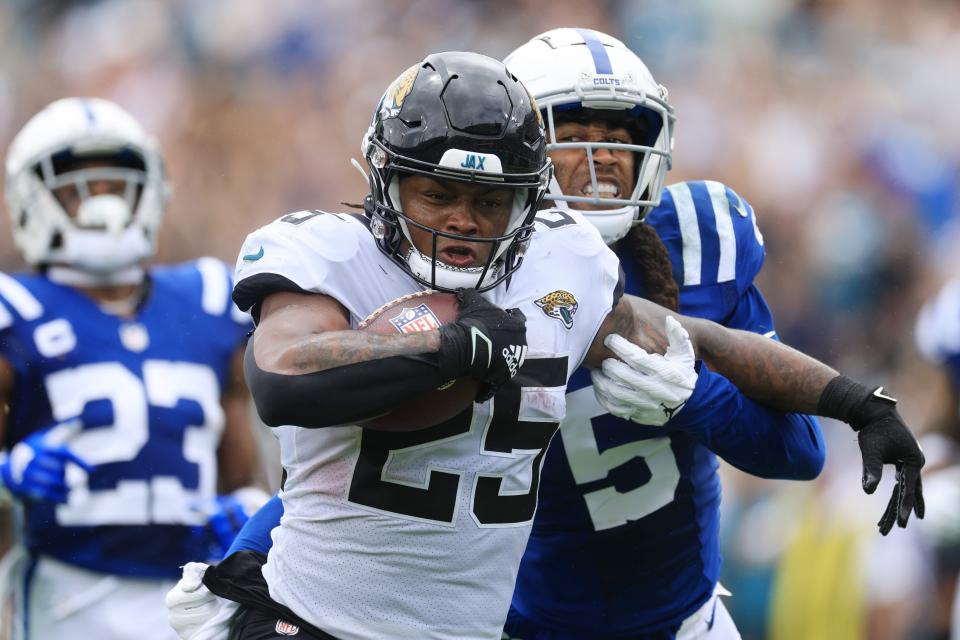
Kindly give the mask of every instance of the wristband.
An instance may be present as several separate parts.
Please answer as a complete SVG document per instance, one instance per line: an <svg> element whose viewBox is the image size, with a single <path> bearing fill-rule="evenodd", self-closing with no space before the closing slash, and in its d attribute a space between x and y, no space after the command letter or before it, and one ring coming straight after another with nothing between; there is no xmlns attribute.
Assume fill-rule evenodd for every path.
<svg viewBox="0 0 960 640"><path fill-rule="evenodd" d="M878 415L894 408L897 400L883 394L883 386L870 389L846 376L840 375L831 380L822 393L817 406L817 414L846 422L856 431L873 421Z"/></svg>

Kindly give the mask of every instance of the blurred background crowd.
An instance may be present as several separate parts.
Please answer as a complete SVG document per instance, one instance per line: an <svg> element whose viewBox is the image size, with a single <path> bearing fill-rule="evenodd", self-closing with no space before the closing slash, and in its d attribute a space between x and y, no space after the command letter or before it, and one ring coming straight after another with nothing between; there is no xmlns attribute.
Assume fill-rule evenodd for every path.
<svg viewBox="0 0 960 640"><path fill-rule="evenodd" d="M544 0L86 0L1 0L0 13L0 144L4 148L30 115L52 99L69 95L99 95L121 103L159 137L175 192L161 238L159 261L214 255L232 262L245 234L283 213L306 208L339 209L342 202L360 202L367 185L350 163L384 87L405 68L433 50L468 49L500 58L535 34L557 26L584 26L612 33L634 49L668 89L678 117L673 169L667 181L709 178L726 182L754 205L769 253L760 281L785 341L861 379L885 383L901 400L901 412L918 431L928 430L939 395L939 379L917 354L913 335L917 309L950 275L960 275L960 217L957 213L960 148L960 4L946 0L646 0L549 2ZM874 527L889 487L868 498L859 490L859 459L854 434L841 424L827 424L828 464L820 481L803 484L757 481L729 471L725 486L726 586L735 593L728 604L745 638L935 638L944 636L960 549L960 483L931 479L927 521L881 540ZM949 441L929 437L924 445L933 468L953 462ZM0 235L0 269L20 269L8 232Z"/></svg>

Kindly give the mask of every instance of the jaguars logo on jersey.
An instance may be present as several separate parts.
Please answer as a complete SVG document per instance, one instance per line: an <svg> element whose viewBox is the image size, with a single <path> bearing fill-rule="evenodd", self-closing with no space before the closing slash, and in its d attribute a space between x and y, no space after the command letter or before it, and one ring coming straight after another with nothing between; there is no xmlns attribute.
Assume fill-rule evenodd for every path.
<svg viewBox="0 0 960 640"><path fill-rule="evenodd" d="M535 302L547 316L561 321L566 329L572 329L574 316L578 310L579 304L575 297L569 292L562 290L557 290L546 295L535 301Z"/></svg>

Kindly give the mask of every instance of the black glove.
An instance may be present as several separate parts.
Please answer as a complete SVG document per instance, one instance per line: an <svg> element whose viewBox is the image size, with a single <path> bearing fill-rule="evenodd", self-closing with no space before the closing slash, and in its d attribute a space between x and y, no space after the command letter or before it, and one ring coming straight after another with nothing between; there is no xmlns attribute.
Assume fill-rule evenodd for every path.
<svg viewBox="0 0 960 640"><path fill-rule="evenodd" d="M440 327L441 344L439 354L439 362L444 376L454 379L468 375L473 377L482 383L477 397L477 402L484 402L494 395L499 388L514 377L523 363L527 349L525 316L518 308L503 310L484 299L475 289L458 289L457 294L460 303L457 321Z"/></svg>
<svg viewBox="0 0 960 640"><path fill-rule="evenodd" d="M926 460L916 440L896 410L896 400L883 394L883 387L870 389L844 376L838 376L827 385L819 401L818 414L848 422L857 433L863 460L862 484L865 492L872 495L880 481L884 464L895 464L897 482L890 500L878 524L881 534L886 535L895 523L905 528L912 510L922 520L925 511L920 472Z"/></svg>

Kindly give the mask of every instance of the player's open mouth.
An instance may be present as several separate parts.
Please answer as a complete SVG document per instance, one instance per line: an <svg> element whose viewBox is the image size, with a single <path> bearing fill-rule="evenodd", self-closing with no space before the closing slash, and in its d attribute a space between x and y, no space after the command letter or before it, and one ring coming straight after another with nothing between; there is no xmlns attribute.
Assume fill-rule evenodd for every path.
<svg viewBox="0 0 960 640"><path fill-rule="evenodd" d="M581 188L581 194L590 197L594 196L601 197L610 197L615 198L620 196L620 188L617 183L605 180L598 180L596 192L595 194L592 182L588 183Z"/></svg>
<svg viewBox="0 0 960 640"><path fill-rule="evenodd" d="M440 260L449 265L462 268L476 266L478 262L476 252L468 247L461 245L443 248L437 253Z"/></svg>

